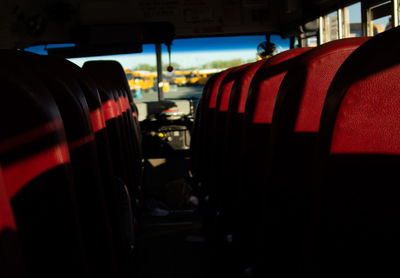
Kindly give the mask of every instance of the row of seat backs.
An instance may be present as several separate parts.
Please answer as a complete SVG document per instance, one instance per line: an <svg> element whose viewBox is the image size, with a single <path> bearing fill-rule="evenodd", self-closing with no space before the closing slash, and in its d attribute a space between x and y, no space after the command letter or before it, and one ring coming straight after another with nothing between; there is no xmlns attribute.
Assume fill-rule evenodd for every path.
<svg viewBox="0 0 400 278"><path fill-rule="evenodd" d="M128 183L132 199L138 211L140 207L142 178L142 164L141 135L139 123L137 119L137 113L123 69L119 63L114 61L91 61L85 63L83 66L84 71L88 72L98 86L101 100L105 109L106 122L108 122L110 127L116 131L109 132L115 132L120 135L117 142L111 142L111 149L113 156L113 160L116 166L116 173ZM123 156L120 156L121 152Z"/></svg>
<svg viewBox="0 0 400 278"><path fill-rule="evenodd" d="M273 99L286 72L293 65L295 57L310 49L305 48L292 50L281 53L269 60L262 60L255 63L242 66L236 69L229 69L215 76L206 84L201 100L197 109L194 138L192 142L193 156L193 172L197 173L198 177L206 191L207 199L211 199L211 203L219 202L223 199L228 200L233 198L232 194L236 194L233 184L239 182L238 177L243 182L243 175L237 176L237 171L243 172L242 161L244 150L242 146L244 117L253 107L249 108L245 101L250 98L248 92L254 75L259 71L264 73L259 76L265 76L266 92L272 87L272 96L261 94L260 100L264 106L268 97ZM230 176L233 183L230 190L225 190L230 183L226 182L216 184L219 176ZM224 169L220 169L219 165L223 164L223 160L233 167L237 168L236 172ZM225 101L223 109L217 113L217 104L221 104L222 94L226 95L225 99L229 97L229 102ZM231 83L235 81L230 90L222 90L224 83ZM216 117L226 114L225 119L220 120L218 127ZM258 94L254 94L253 99L251 103L257 103ZM262 111L266 108L260 104L258 110ZM218 128L220 134L219 139L215 135ZM218 198L215 191L219 187ZM266 135L259 139L263 141ZM220 142L217 148L216 140ZM228 194L225 198L220 195Z"/></svg>
<svg viewBox="0 0 400 278"><path fill-rule="evenodd" d="M258 230L263 238L277 237L278 241L265 240L267 244L276 252L274 257L270 253L267 257L274 264L276 272L283 264L283 258L293 266L285 274L297 274L302 272L303 266L301 258L304 258L305 251L304 231L310 232L306 224L309 220L308 211L309 186L312 181L312 168L320 117L328 88L341 65L359 46L366 42L369 38L354 38L341 40L320 46L303 54L300 58L287 73L281 83L274 101L274 107L270 118L268 135L265 147L261 153L255 148L249 152L246 160L249 164L247 179L258 195L250 195L248 202L255 196L262 196L255 201L263 207L260 214L256 215L256 219L260 219L258 225L249 226ZM248 142L254 142L251 136L261 136L248 129L244 132L249 132ZM251 169L256 166L260 167L253 173ZM254 246L258 241L254 241L249 243ZM252 122L262 123L254 118ZM291 250L288 255L284 250ZM242 234L247 237L245 230ZM250 209L243 212L250 213ZM270 229L271 225L276 228Z"/></svg>
<svg viewBox="0 0 400 278"><path fill-rule="evenodd" d="M393 258L378 258L375 252L388 252L387 247L377 246L378 235L387 240L393 240L392 233L398 230L397 224L391 224L386 215L395 215L398 211L386 188L380 191L378 205L369 205L376 185L393 177L392 169L396 168L395 157L398 136L396 122L396 79L398 60L394 59L398 32L397 28L367 42L368 38L358 38L335 41L305 52L286 63L282 62L273 67L268 65L280 56L287 55L295 50L284 52L263 63L253 76L247 95L247 102L241 102L237 92L243 87L240 75L233 78L235 70L229 69L213 79L205 87L196 126L197 145L193 145L197 170L207 166L213 160L218 161L212 165L215 175L208 176L207 169L208 186L220 188L217 197L223 208L232 214L229 222L240 231L235 237L254 250L266 237L271 255L267 260L278 269L285 268L295 272L304 266L301 258L307 248L313 261L318 263L308 270L313 275L336 275L346 273L385 273L383 266L393 270ZM218 122L218 112L226 111L224 89L231 86L227 120L217 129L226 129L218 137L212 129ZM386 54L365 65L371 54L384 48ZM308 231L318 232L318 236L305 239L303 231L306 227ZM356 95L343 104L342 97L349 91ZM207 98L213 91L216 95L216 108ZM238 116L236 108L244 106L243 116ZM208 154L200 158L198 154L207 152L208 145L212 146ZM364 189L359 201L359 185L370 189ZM385 228L367 228L373 223ZM350 227L360 234L345 231ZM356 267L350 264L358 256ZM361 247L363 241L373 245ZM363 261L369 261L368 267L362 266ZM321 253L330 258L321 260ZM295 267L284 265L290 262L294 263ZM335 264L341 256L340 267ZM351 251L343 257L343 250ZM362 241L361 227L365 229ZM247 67L257 67L257 62ZM379 71L388 67L393 67L383 72ZM243 76L247 69L241 69ZM326 215L330 216L328 221L324 219ZM307 222L313 223L304 228ZM204 133L210 133L210 139ZM258 232L260 237L253 236Z"/></svg>
<svg viewBox="0 0 400 278"><path fill-rule="evenodd" d="M244 147L243 140L243 130L245 111L249 114L249 110L246 106L247 95L254 76L258 70L266 73L266 93L270 87L274 89L272 95L277 93L280 83L288 69L292 66L296 56L310 49L294 49L277 55L269 60L264 60L241 67L237 70L229 69L213 77L206 85L198 108L192 144L193 171L201 182L205 197L207 201L205 205L208 217L206 217L205 226L216 221L207 219L219 215L229 219L232 215L227 207L232 207L228 203L236 199L236 184L244 182L243 170L247 167L243 162ZM227 110L216 112L217 104L221 103L221 97L222 93L230 97ZM230 90L221 91L225 80L235 81ZM216 127L216 117L222 114L227 114L223 120ZM223 176L232 182L225 181L220 182ZM220 135L218 139L215 134L219 128ZM228 165L236 170L228 170ZM220 142L218 148L215 142ZM226 237L222 232L222 239ZM223 166L224 160L228 163ZM244 193L239 197L244 198Z"/></svg>
<svg viewBox="0 0 400 278"><path fill-rule="evenodd" d="M26 268L29 276L40 276L49 277L55 275L69 277L120 276L124 275L132 241L133 218L124 182L117 183L114 162L111 158L110 141L122 133L110 133L110 129L105 119L107 104L102 101L98 92L98 86L84 70L65 60L53 57L46 57L15 51L2 51L0 55L1 63L2 82L0 162L3 167L3 177L5 190L11 205L16 224L17 235L20 240ZM117 98L115 102L129 114L126 118L131 124L120 127L132 136L124 139L137 147L130 154L132 163L121 165L137 175L138 181L141 169L137 161L141 161L136 123L133 117L133 103L124 87L124 75L121 66L113 64L113 77L120 75L120 79L104 78L111 81L109 90L118 90L126 96L126 103ZM127 184L132 195L139 186L140 182L132 179ZM2 235L8 233L8 229L2 230ZM1 250L6 257L9 252ZM120 151L119 156L124 156L124 152ZM97 62L101 67L104 62Z"/></svg>

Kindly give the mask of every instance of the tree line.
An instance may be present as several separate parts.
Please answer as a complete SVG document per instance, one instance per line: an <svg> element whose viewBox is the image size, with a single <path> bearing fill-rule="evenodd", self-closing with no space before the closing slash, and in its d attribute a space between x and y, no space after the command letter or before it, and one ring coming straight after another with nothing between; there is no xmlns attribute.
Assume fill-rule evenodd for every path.
<svg viewBox="0 0 400 278"><path fill-rule="evenodd" d="M218 69L234 67L240 65L251 62L253 62L253 60L246 60L239 58L238 59L226 60L218 60L209 62L195 68L188 68L185 70L204 69ZM135 67L131 70L137 71L141 70L154 72L157 70L155 65L145 64L140 64ZM182 69L181 66L177 63L171 63L171 64L175 70L180 69ZM167 70L168 64L163 62L163 70L165 71Z"/></svg>

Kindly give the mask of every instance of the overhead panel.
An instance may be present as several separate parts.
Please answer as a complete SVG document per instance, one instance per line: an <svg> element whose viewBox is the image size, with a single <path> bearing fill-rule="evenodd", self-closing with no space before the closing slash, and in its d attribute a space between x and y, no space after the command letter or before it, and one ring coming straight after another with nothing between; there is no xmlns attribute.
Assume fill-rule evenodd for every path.
<svg viewBox="0 0 400 278"><path fill-rule="evenodd" d="M0 35L5 39L0 44L9 47L23 47L34 44L47 43L71 42L74 30L80 26L125 24L141 22L170 22L174 27L176 37L196 37L213 35L246 34L273 32L279 32L279 17L281 5L280 1L263 0L133 0L18 0L11 3L0 11L0 15L3 21L8 23L0 26ZM126 36L134 35L133 31L127 30Z"/></svg>
<svg viewBox="0 0 400 278"><path fill-rule="evenodd" d="M274 11L276 4L271 2L277 1L259 0L223 0L221 1L209 0L132 0L130 1L82 1L81 6L81 22L84 24L91 24L101 22L129 21L133 19L140 21L169 21L173 23L175 27L176 35L179 37L213 35L228 33L250 33L272 31L277 31L277 15Z"/></svg>

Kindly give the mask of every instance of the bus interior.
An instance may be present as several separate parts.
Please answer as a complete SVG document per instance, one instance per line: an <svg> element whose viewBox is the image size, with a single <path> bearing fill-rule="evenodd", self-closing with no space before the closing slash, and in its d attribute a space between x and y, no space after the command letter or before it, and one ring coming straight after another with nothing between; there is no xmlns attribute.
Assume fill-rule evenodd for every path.
<svg viewBox="0 0 400 278"><path fill-rule="evenodd" d="M395 277L399 275L400 224L396 220L400 213L399 190L396 185L400 166L400 25L398 0L167 0L18 0L2 2L0 32L0 81L1 85L0 122L0 278L56 277L182 278L225 277L316 277Z"/></svg>

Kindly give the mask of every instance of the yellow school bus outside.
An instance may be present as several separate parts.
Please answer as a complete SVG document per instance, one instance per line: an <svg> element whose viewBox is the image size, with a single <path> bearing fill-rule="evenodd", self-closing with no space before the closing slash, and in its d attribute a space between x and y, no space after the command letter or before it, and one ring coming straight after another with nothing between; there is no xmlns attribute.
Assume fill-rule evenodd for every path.
<svg viewBox="0 0 400 278"><path fill-rule="evenodd" d="M175 71L172 77L172 83L178 85L178 86L182 86L186 85L188 80L187 79L186 75L188 74L187 71L178 70L176 71Z"/></svg>

